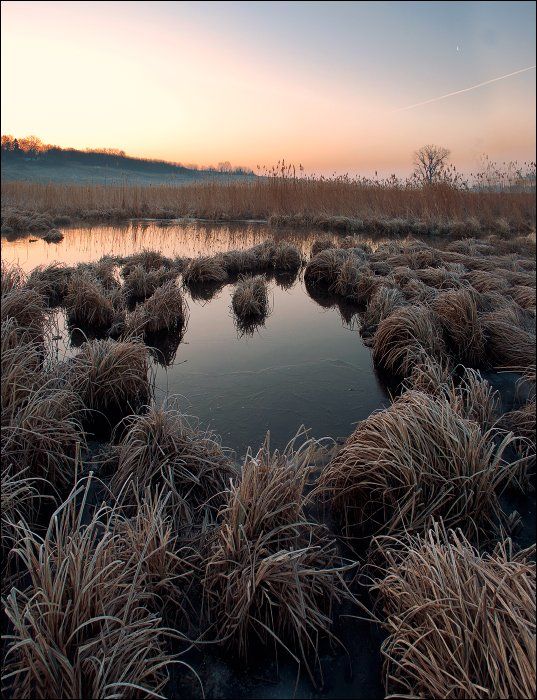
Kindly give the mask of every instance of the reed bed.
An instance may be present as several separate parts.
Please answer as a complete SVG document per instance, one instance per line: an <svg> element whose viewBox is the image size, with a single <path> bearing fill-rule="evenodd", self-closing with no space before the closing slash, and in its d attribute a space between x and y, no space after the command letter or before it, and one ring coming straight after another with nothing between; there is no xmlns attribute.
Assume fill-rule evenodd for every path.
<svg viewBox="0 0 537 700"><path fill-rule="evenodd" d="M317 524L306 514L304 490L310 475L310 462L315 445L310 441L296 451L291 444L284 452L271 452L268 437L257 455L248 452L240 479L233 481L227 493L205 569L204 588L204 610L215 638L233 648L240 657L247 659L249 650L255 644L272 647L275 654L284 650L305 666L313 681L315 668L319 665L318 640L320 636L332 636L332 608L341 601L352 599L344 579L344 572L350 568L338 554L335 543L324 526Z"/></svg>
<svg viewBox="0 0 537 700"><path fill-rule="evenodd" d="M214 515L223 502L223 493L232 477L236 476L230 453L223 448L215 435L202 429L173 407L161 408L151 405L144 414L128 417L120 427L124 434L118 445L113 448L111 458L115 468L111 485L112 491L117 495L125 492L128 496L133 483L140 489L165 487L170 496L168 507L173 516L176 528L189 527L193 522L200 523L209 515Z"/></svg>
<svg viewBox="0 0 537 700"><path fill-rule="evenodd" d="M257 178L249 181L205 182L183 186L169 185L111 185L10 182L2 182L3 224L17 230L30 230L29 226L52 228L52 219L59 215L80 219L89 218L105 219L139 217L161 217L161 211L166 210L169 217L190 216L212 219L271 219L273 225L315 226L348 232L364 230L377 230L393 235L429 232L439 235L454 234L460 237L476 235L485 230L502 232L531 227L535 224L535 201L533 192L494 192L463 190L445 183L424 188L418 185L356 180L345 178L293 178L285 175L279 177Z"/></svg>
<svg viewBox="0 0 537 700"><path fill-rule="evenodd" d="M259 275L254 277L241 277L235 288L232 298L232 308L236 316L240 320L258 320L265 319L269 312L269 305L267 284L263 275Z"/></svg>
<svg viewBox="0 0 537 700"><path fill-rule="evenodd" d="M388 635L382 646L386 697L469 698L527 698L535 696L535 596L536 592L535 547L515 553L511 540L500 541L492 554L480 554L460 532L448 531L437 524L426 534L401 539L381 538L379 545L386 563L386 571L375 582L372 591L378 595L385 619L384 625Z"/></svg>
<svg viewBox="0 0 537 700"><path fill-rule="evenodd" d="M340 513L346 528L366 534L398 535L404 532L418 532L429 526L433 519L443 518L448 527L476 528L476 532L490 533L498 524L502 514L497 495L509 482L522 479L525 473L525 461L508 462L507 449L513 442L513 435L493 430L484 432L476 422L462 417L447 399L412 390L406 392L388 408L373 414L358 425L341 450L321 474L316 489L317 495L328 497L334 511Z"/></svg>
<svg viewBox="0 0 537 700"><path fill-rule="evenodd" d="M27 584L23 590L13 588L5 601L5 611L12 630L6 638L8 644L2 678L6 694L19 698L105 698L158 697L167 679L167 666L172 660L164 645L166 633L158 616L151 610L153 598L139 550L126 551L122 532L113 528L114 511L103 504L83 523L84 503L88 496L88 487L82 487L72 493L70 497L56 512L43 539L24 523L20 525L21 535L15 550Z"/></svg>
<svg viewBox="0 0 537 700"><path fill-rule="evenodd" d="M69 369L69 380L75 392L81 399L87 410L106 414L112 411L132 411L148 400L150 393L149 371L147 349L143 343L135 340L115 341L111 339L91 340L84 343L75 357L71 361Z"/></svg>

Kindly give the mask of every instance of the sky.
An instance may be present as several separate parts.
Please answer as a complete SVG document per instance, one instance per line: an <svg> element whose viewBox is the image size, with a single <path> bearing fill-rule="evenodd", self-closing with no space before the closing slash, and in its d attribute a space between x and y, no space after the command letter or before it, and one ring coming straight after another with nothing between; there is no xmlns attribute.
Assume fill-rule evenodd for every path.
<svg viewBox="0 0 537 700"><path fill-rule="evenodd" d="M535 2L26 2L6 1L2 2L2 134L35 135L47 143L80 148L111 147L124 149L130 155L209 165L225 161L250 167L270 166L281 158L319 173L403 174L411 168L413 152L427 142L449 147L452 161L462 170L472 170L483 153L498 161L535 159L536 98Z"/></svg>

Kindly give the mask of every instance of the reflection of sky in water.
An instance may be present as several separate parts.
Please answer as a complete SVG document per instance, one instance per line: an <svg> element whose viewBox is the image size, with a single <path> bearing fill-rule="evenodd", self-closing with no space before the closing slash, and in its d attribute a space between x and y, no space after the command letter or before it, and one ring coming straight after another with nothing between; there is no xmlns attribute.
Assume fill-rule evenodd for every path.
<svg viewBox="0 0 537 700"><path fill-rule="evenodd" d="M159 400L167 394L177 395L181 409L190 415L197 416L221 435L225 444L243 453L249 445L258 446L270 428L272 445L281 447L293 437L303 423L315 437L344 437L353 430L354 425L388 400L374 373L370 351L361 342L356 323L346 324L337 307L323 308L308 295L300 278L291 289L286 290L270 281L271 313L264 326L252 335L239 337L230 308L233 285L227 285L208 302L193 301L187 293L190 309L189 325L170 368L156 367L156 381ZM17 261L26 269L56 260L72 264L93 260L110 253L125 255L145 247L160 250L170 256L208 254L227 249L248 247L265 239L269 230L259 225L231 229L227 226L201 226L163 227L152 224L144 229L140 226L81 228L66 231L64 242L54 247L42 242L30 243L25 239L3 243L4 259ZM292 239L307 252L315 235L291 235L285 231L285 238ZM65 333L63 313L57 311L58 330Z"/></svg>

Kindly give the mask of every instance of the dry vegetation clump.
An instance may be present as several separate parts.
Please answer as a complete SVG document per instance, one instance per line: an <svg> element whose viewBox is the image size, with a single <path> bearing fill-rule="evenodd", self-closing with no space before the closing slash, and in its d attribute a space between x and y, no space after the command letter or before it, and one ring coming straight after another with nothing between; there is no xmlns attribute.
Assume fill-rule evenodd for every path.
<svg viewBox="0 0 537 700"><path fill-rule="evenodd" d="M504 292L508 287L507 281L496 272L490 272L483 270L474 270L463 275L463 279L467 281L475 290L482 293L493 292Z"/></svg>
<svg viewBox="0 0 537 700"><path fill-rule="evenodd" d="M354 297L360 279L363 273L363 267L355 260L353 256L348 256L342 263L339 268L335 282L331 284L329 290L333 293L346 298Z"/></svg>
<svg viewBox="0 0 537 700"><path fill-rule="evenodd" d="M511 540L501 540L491 554L480 554L460 532L447 531L436 524L426 535L394 540L381 538L379 544L387 568L375 582L373 592L378 594L385 620L384 625L388 635L381 648L384 656L384 685L388 697L458 698L535 698L535 605L536 583L534 547L514 553Z"/></svg>
<svg viewBox="0 0 537 700"><path fill-rule="evenodd" d="M9 292L19 288L23 287L26 281L26 276L23 270L16 264L10 264L3 261L1 263L1 293L2 297Z"/></svg>
<svg viewBox="0 0 537 700"><path fill-rule="evenodd" d="M191 260L183 273L183 278L184 284L188 287L192 287L217 284L224 284L228 279L228 275L221 261L216 257L201 257L196 259Z"/></svg>
<svg viewBox="0 0 537 700"><path fill-rule="evenodd" d="M69 281L74 272L74 268L66 266L61 263L50 263L52 264L38 266L32 270L27 279L27 287L34 290L43 296L49 306L54 306L62 302L67 294Z"/></svg>
<svg viewBox="0 0 537 700"><path fill-rule="evenodd" d="M311 285L330 287L337 282L342 265L347 260L349 255L346 250L331 248L332 249L323 250L310 260L305 269L304 274L304 278L305 282Z"/></svg>
<svg viewBox="0 0 537 700"><path fill-rule="evenodd" d="M429 305L436 297L439 293L437 289L429 286L420 280L418 279L412 278L407 281L400 283L399 287L403 294L406 301L412 304L420 304Z"/></svg>
<svg viewBox="0 0 537 700"><path fill-rule="evenodd" d="M319 239L315 239L311 247L310 256L312 258L316 256L319 253L325 250L336 247L336 244L329 238L321 238Z"/></svg>
<svg viewBox="0 0 537 700"><path fill-rule="evenodd" d="M402 376L407 376L414 365L427 356L440 361L445 355L445 347L440 329L431 310L424 306L408 305L394 310L392 314L380 322L373 340L373 360L377 366L395 375Z"/></svg>
<svg viewBox="0 0 537 700"><path fill-rule="evenodd" d="M117 272L118 264L117 259L111 256L105 256L96 262L79 264L78 269L79 272L87 273L91 277L101 284L104 289L109 290L114 290L120 287L120 283Z"/></svg>
<svg viewBox="0 0 537 700"><path fill-rule="evenodd" d="M56 229L50 229L40 237L48 243L58 243L62 241L64 237L60 230Z"/></svg>
<svg viewBox="0 0 537 700"><path fill-rule="evenodd" d="M132 254L123 260L123 265L121 271L121 275L126 279L133 269L140 265L146 272L153 270L157 270L163 267L168 269L173 267L173 261L157 251L149 250L144 250L140 252Z"/></svg>
<svg viewBox="0 0 537 700"><path fill-rule="evenodd" d="M285 272L289 273L298 271L302 265L302 257L300 252L297 247L285 241L282 241L275 245L272 257L272 265L274 270L278 272Z"/></svg>
<svg viewBox="0 0 537 700"><path fill-rule="evenodd" d="M366 308L361 317L361 321L360 332L363 338L369 338L374 335L380 322L391 315L396 309L405 305L405 300L403 295L398 288L382 283L377 288L372 295L367 304Z"/></svg>
<svg viewBox="0 0 537 700"><path fill-rule="evenodd" d="M130 301L143 301L152 295L157 288L174 279L177 277L177 270L163 267L157 269L146 271L140 264L133 268L125 279L123 290L125 297Z"/></svg>
<svg viewBox="0 0 537 700"><path fill-rule="evenodd" d="M150 392L147 349L143 343L135 340L117 341L110 339L91 340L84 343L70 365L70 382L74 390L88 410L100 412L134 410L148 399Z"/></svg>
<svg viewBox="0 0 537 700"><path fill-rule="evenodd" d="M412 390L406 392L388 408L373 414L358 425L341 450L320 475L316 491L330 498L334 510L340 512L346 525L373 534L399 535L406 531L421 531L437 518L443 518L448 526L487 532L497 526L502 514L497 495L510 481L524 478L525 461L508 462L504 455L514 437L492 430L484 432L476 421L463 418L447 399Z"/></svg>
<svg viewBox="0 0 537 700"><path fill-rule="evenodd" d="M3 323L9 319L13 319L17 323L19 337L39 341L43 340L47 316L47 312L43 297L33 289L22 287L16 287L1 296L0 312L1 322Z"/></svg>
<svg viewBox="0 0 537 700"><path fill-rule="evenodd" d="M521 407L504 414L500 420L499 425L506 430L513 432L517 440L518 451L524 454L532 453L532 458L535 459L536 435L536 402L534 397Z"/></svg>
<svg viewBox="0 0 537 700"><path fill-rule="evenodd" d="M234 250L225 252L220 255L220 261L227 274L232 277L242 274L251 273L257 270L258 266L257 258L254 252L251 250Z"/></svg>
<svg viewBox="0 0 537 700"><path fill-rule="evenodd" d="M70 490L74 480L76 462L85 446L85 436L81 424L84 408L79 396L59 373L54 371L43 373L21 390L19 386L9 386L12 392L19 391L17 398L10 397L12 401L6 410L3 405L1 445L2 449L2 462L18 471L27 473L28 477L46 480L58 491ZM11 385L11 376L7 380Z"/></svg>
<svg viewBox="0 0 537 700"><path fill-rule="evenodd" d="M269 305L267 284L263 275L259 275L254 277L241 277L234 291L232 298L232 307L235 314L239 319L264 319L268 315L269 309Z"/></svg>
<svg viewBox="0 0 537 700"><path fill-rule="evenodd" d="M529 310L535 310L536 306L536 291L534 287L521 285L517 285L506 291L506 294L512 298L521 308Z"/></svg>
<svg viewBox="0 0 537 700"><path fill-rule="evenodd" d="M345 565L328 530L306 514L304 491L309 476L313 445L309 442L296 452L291 445L283 452L270 452L268 439L256 455L248 453L239 480L233 481L226 495L226 503L221 512L205 568L204 591L204 607L212 635L234 649L241 657L246 658L252 644L272 645L277 654L280 647L304 664L313 680L313 670L319 663L318 646L320 635L332 635L332 610L335 604L351 598L344 580Z"/></svg>
<svg viewBox="0 0 537 700"><path fill-rule="evenodd" d="M175 281L171 280L158 287L148 299L137 307L133 313L127 318L127 333L157 333L161 331L167 331L184 330L188 320L188 306L183 294Z"/></svg>
<svg viewBox="0 0 537 700"><path fill-rule="evenodd" d="M414 271L415 278L419 280L425 284L438 290L457 289L461 288L463 284L460 279L460 273L464 274L465 268L456 272L443 267L433 268L427 267L422 269L418 269Z"/></svg>
<svg viewBox="0 0 537 700"><path fill-rule="evenodd" d="M254 255L256 259L256 269L259 271L271 271L274 267L274 256L276 244L272 240L267 240L252 247L250 250Z"/></svg>
<svg viewBox="0 0 537 700"><path fill-rule="evenodd" d="M88 487L74 492L55 514L43 540L23 522L19 542L15 549L28 584L22 591L14 587L5 602L5 611L12 627L4 666L3 685L9 696L20 698L107 698L158 697L167 679L166 665L173 659L164 650L165 633L160 618L151 611L153 599L138 548L126 553L121 531L112 528L112 510L103 505L89 517L89 522L83 523L84 504L88 495ZM82 498L81 507L75 506L78 495Z"/></svg>
<svg viewBox="0 0 537 700"><path fill-rule="evenodd" d="M486 339L486 347L487 357L492 367L516 367L525 368L535 364L535 346L536 342L535 329L535 315L527 316L532 313L524 311L511 305L483 314L481 319Z"/></svg>
<svg viewBox="0 0 537 700"><path fill-rule="evenodd" d="M229 452L224 449L215 435L188 421L186 417L177 410L168 407L162 408L153 405L142 415L128 417L121 426L125 433L118 445L113 448L113 459L116 466L111 485L112 491L117 495L123 493L128 500L133 484L139 489L165 487L170 496L166 507L171 514L177 527L189 526L194 522L201 523L210 513L214 516L224 500L223 492L229 484L229 480L237 474Z"/></svg>
<svg viewBox="0 0 537 700"><path fill-rule="evenodd" d="M2 426L6 425L16 414L40 381L43 356L42 345L27 337L20 338L17 322L13 318L9 318L1 323L1 374L2 380L0 384L1 398L1 420Z"/></svg>
<svg viewBox="0 0 537 700"><path fill-rule="evenodd" d="M96 280L83 271L72 275L68 284L64 302L67 317L70 324L86 328L98 328L107 329L112 325L115 315L114 307L110 298L103 286Z"/></svg>
<svg viewBox="0 0 537 700"><path fill-rule="evenodd" d="M457 361L465 365L478 366L485 364L486 358L486 341L475 298L475 293L466 289L442 291L432 302L431 307L443 330L446 343L451 354Z"/></svg>

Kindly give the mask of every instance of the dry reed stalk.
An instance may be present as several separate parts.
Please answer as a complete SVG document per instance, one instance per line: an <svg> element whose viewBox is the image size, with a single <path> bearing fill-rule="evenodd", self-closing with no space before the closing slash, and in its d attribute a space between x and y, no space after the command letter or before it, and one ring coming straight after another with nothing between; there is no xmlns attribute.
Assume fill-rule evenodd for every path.
<svg viewBox="0 0 537 700"><path fill-rule="evenodd" d="M445 356L445 348L440 330L431 311L427 307L411 305L395 309L392 314L380 322L373 340L373 359L376 365L394 374L407 377L413 366L428 355L438 360Z"/></svg>
<svg viewBox="0 0 537 700"><path fill-rule="evenodd" d="M238 319L265 319L269 311L269 305L267 284L263 275L259 275L254 277L241 277L236 287L232 297L232 308Z"/></svg>
<svg viewBox="0 0 537 700"><path fill-rule="evenodd" d="M409 537L399 541L381 538L379 545L387 565L385 573L374 582L373 591L378 594L385 617L384 625L388 633L381 650L385 658L384 679L387 697L468 698L527 698L535 696L535 602L536 584L534 547L515 554L510 540L500 541L492 554L481 554L458 532L447 532L436 523L434 528L422 537Z"/></svg>
<svg viewBox="0 0 537 700"><path fill-rule="evenodd" d="M515 438L493 430L484 432L475 421L465 419L454 409L449 400L413 390L405 393L388 408L372 415L360 423L337 455L321 473L316 489L316 494L328 496L334 509L341 512L345 525L376 534L400 534L406 531L421 531L436 518L443 518L448 526L468 528L475 527L477 532L495 527L502 514L497 493L511 481L524 478L525 460L508 462L504 454Z"/></svg>
<svg viewBox="0 0 537 700"><path fill-rule="evenodd" d="M335 543L324 526L319 525L306 515L304 489L310 475L312 457L316 447L311 441L295 451L291 443L284 452L270 452L268 437L256 456L249 452L244 463L241 479L231 484L206 565L204 584L204 606L208 620L217 639L233 647L241 657L247 658L248 648L255 642L273 645L276 654L281 646L299 663L303 662L312 679L315 666L319 666L318 641L321 635L333 636L331 611L335 603L352 598L342 577L349 568L338 555Z"/></svg>
<svg viewBox="0 0 537 700"><path fill-rule="evenodd" d="M237 474L231 459L231 454L223 448L214 434L200 429L198 425L190 423L185 416L175 409L152 406L143 415L127 417L121 427L124 432L123 438L113 450L113 459L116 467L111 486L113 492L118 495L123 491L128 495L133 482L139 488L166 486L166 490L171 494L168 506L173 516L176 528L196 522L202 522L205 517L216 512L223 502L222 494L231 478Z"/></svg>
<svg viewBox="0 0 537 700"><path fill-rule="evenodd" d="M447 346L457 361L474 367L484 365L486 358L486 339L479 315L475 295L470 290L460 289L441 292L432 302L431 307L436 316L443 331Z"/></svg>
<svg viewBox="0 0 537 700"><path fill-rule="evenodd" d="M173 659L164 651L165 631L158 616L151 612L154 601L148 583L143 560L139 560L139 549L126 554L121 531L112 528L114 512L104 504L91 515L88 522L83 522L84 504L88 497L89 486L78 488L56 512L43 539L38 536L24 522L20 526L20 538L15 550L28 582L24 591L13 588L5 602L5 610L13 631L6 637L8 644L2 681L9 695L20 698L107 698L158 697L167 679L166 667Z"/></svg>
<svg viewBox="0 0 537 700"><path fill-rule="evenodd" d="M147 349L143 343L135 340L125 341L115 341L110 339L86 341L71 362L69 376L69 380L74 390L88 410L100 412L133 410L148 399L150 392Z"/></svg>

